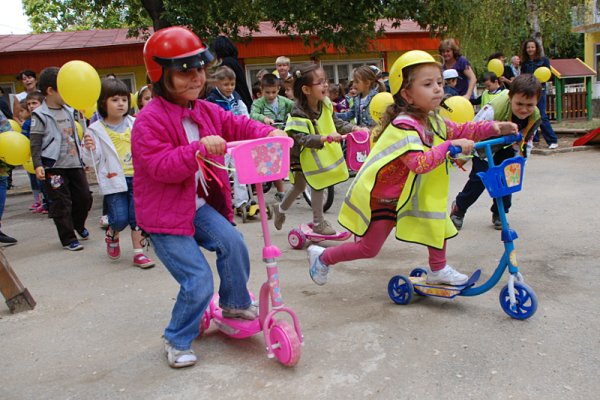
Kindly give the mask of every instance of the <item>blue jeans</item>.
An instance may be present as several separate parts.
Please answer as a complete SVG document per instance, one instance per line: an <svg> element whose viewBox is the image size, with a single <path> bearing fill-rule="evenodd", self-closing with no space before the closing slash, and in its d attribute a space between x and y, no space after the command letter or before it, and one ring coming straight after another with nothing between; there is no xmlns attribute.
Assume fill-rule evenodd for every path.
<svg viewBox="0 0 600 400"><path fill-rule="evenodd" d="M110 229L114 232L121 232L128 224L132 230L135 230L137 226L135 215L133 193L133 177L126 177L128 191L105 195L104 197L103 204L105 203L107 207L107 212Z"/></svg>
<svg viewBox="0 0 600 400"><path fill-rule="evenodd" d="M200 249L199 245L207 250L217 252L216 266L220 279L219 293L221 305L229 308L242 309L249 307L251 300L247 287L250 269L248 251L242 235L229 221L209 205L205 204L197 210L194 221L195 232L193 237L187 236L151 233L150 237L158 257L181 286L172 313L171 320L165 331L165 338L178 350L190 350L192 341L199 335L200 320L214 293L213 279L211 268Z"/></svg>
<svg viewBox="0 0 600 400"><path fill-rule="evenodd" d="M541 117L541 121L540 130L544 138L548 145L558 142L558 139L554 131L552 126L546 113L546 105L547 99L545 90L543 90L539 100L537 106L540 112Z"/></svg>
<svg viewBox="0 0 600 400"><path fill-rule="evenodd" d="M0 176L0 222L1 222L5 205L8 183L8 177L6 176Z"/></svg>

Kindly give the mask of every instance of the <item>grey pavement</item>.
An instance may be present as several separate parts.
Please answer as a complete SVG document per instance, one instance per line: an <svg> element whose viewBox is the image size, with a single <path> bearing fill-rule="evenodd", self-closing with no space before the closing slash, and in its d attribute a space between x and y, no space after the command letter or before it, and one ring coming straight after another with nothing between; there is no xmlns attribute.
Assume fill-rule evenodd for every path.
<svg viewBox="0 0 600 400"><path fill-rule="evenodd" d="M200 361L193 369L173 370L166 365L161 337L177 293L177 284L161 264L149 271L131 267L131 245L127 234L122 235L123 258L115 262L108 261L98 220L102 203L96 192L88 227L92 233L82 252L67 252L61 248L51 219L28 212L30 193L9 196L1 229L20 240L18 244L4 249L5 255L38 304L35 310L12 315L0 305L0 336L1 350L0 399L261 399L274 396L290 399L596 399L600 390L600 290L600 252L598 236L600 225L600 148L583 151L533 155L525 167L523 190L514 196L509 222L519 235L516 243L518 264L527 284L533 288L540 303L536 314L525 322L509 318L502 310L497 297L507 277L487 293L476 297L455 299L415 298L409 306L396 305L388 298L387 283L392 276L426 264L428 254L423 247L399 242L391 235L377 258L334 265L327 285L319 288L310 281L305 251L293 250L287 243L287 231L310 218L310 208L301 199L293 206L282 231L271 230L274 241L284 252L279 261L282 292L285 303L297 312L305 339L299 364L290 369L266 357L261 334L242 340L227 338L212 325L207 333L193 344ZM463 272L483 268L482 280L490 277L503 251L499 232L491 227L490 200L485 193L467 214L462 231L448 243L448 262ZM237 222L248 243L253 266L249 288L256 294L266 275L261 256L262 240L259 221ZM450 194L454 196L466 181L467 173L453 170ZM336 187L336 202L327 216L333 222L348 183Z"/></svg>

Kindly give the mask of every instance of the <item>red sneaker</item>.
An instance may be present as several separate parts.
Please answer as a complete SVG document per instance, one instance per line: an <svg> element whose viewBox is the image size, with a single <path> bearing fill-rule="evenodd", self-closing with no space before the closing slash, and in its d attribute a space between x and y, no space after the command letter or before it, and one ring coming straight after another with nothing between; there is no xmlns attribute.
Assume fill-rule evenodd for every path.
<svg viewBox="0 0 600 400"><path fill-rule="evenodd" d="M107 230L106 233L105 240L107 247L107 253L109 257L113 260L116 260L120 258L120 251L119 238L114 236L109 233L111 231Z"/></svg>
<svg viewBox="0 0 600 400"><path fill-rule="evenodd" d="M147 257L146 255L142 254L138 254L134 256L133 261L133 265L140 268L144 269L151 268L155 266L155 262Z"/></svg>
<svg viewBox="0 0 600 400"><path fill-rule="evenodd" d="M37 202L33 203L30 207L29 205L29 210L34 210L41 206L42 204L40 202Z"/></svg>

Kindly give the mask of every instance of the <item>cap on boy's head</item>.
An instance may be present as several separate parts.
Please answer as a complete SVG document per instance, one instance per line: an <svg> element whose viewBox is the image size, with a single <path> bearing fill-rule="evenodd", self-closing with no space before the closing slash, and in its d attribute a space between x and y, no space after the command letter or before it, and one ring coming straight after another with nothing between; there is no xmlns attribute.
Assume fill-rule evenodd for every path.
<svg viewBox="0 0 600 400"><path fill-rule="evenodd" d="M443 79L445 80L458 78L459 77L458 73L456 69L448 69L443 71Z"/></svg>

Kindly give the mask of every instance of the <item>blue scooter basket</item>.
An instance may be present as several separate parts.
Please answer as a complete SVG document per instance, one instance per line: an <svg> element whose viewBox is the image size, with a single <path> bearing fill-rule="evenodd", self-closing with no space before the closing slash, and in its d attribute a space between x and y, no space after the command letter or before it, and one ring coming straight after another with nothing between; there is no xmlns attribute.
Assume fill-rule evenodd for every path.
<svg viewBox="0 0 600 400"><path fill-rule="evenodd" d="M517 192L521 190L522 184L525 160L523 157L518 156L504 160L501 164L490 168L485 172L479 172L477 174L483 182L491 197L496 198L505 196Z"/></svg>

